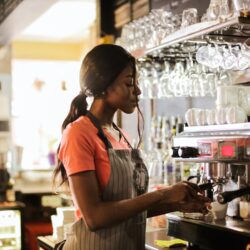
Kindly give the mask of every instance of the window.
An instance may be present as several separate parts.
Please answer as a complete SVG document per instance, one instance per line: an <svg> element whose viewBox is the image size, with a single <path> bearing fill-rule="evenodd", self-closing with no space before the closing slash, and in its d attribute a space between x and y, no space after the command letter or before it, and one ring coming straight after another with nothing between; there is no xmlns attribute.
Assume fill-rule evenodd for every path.
<svg viewBox="0 0 250 250"><path fill-rule="evenodd" d="M80 61L42 61L14 60L12 63L12 131L13 153L13 165L16 170L41 169L51 169L55 164L55 155L61 136L61 124L68 112L72 99L79 93L79 77Z"/></svg>

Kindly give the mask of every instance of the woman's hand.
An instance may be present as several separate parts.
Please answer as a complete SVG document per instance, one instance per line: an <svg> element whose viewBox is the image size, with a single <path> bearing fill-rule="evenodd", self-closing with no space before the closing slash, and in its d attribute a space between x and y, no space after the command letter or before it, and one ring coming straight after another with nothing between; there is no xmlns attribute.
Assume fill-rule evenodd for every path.
<svg viewBox="0 0 250 250"><path fill-rule="evenodd" d="M176 211L185 212L197 212L205 214L208 213L208 208L210 205L210 200L203 196L199 195L194 199L193 199L186 201L180 202L175 204L176 209L175 209Z"/></svg>
<svg viewBox="0 0 250 250"><path fill-rule="evenodd" d="M208 212L207 207L209 207L210 199L202 195L203 192L196 184L184 181L176 184L172 186L167 187L162 185L157 187L158 191L162 192L164 198L155 206L149 210L149 217L165 213L177 211L184 212L195 212L206 213Z"/></svg>
<svg viewBox="0 0 250 250"><path fill-rule="evenodd" d="M148 217L151 217L166 213L178 211L183 212L197 212L206 213L208 212L207 207L209 207L210 200L202 195L200 192L202 192L196 184L184 182L180 182L173 186L167 187L163 185L156 187L157 192L162 192L164 198L159 202L150 208L148 210Z"/></svg>
<svg viewBox="0 0 250 250"><path fill-rule="evenodd" d="M195 184L190 182L184 181L180 182L178 182L178 183L172 186L169 186L158 191L161 191L164 197L163 200L167 199L166 200L166 202L170 203L181 202L190 201L188 200L196 199L198 195L198 193L202 193L202 190Z"/></svg>

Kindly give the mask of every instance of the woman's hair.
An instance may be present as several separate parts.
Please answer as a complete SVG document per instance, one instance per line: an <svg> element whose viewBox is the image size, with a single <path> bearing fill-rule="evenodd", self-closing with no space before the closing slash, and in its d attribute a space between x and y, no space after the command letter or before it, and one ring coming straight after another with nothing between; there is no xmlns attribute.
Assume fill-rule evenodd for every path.
<svg viewBox="0 0 250 250"><path fill-rule="evenodd" d="M79 94L72 101L69 112L66 117L62 124L62 131L66 128L68 124L74 121L83 115L87 114L87 104L86 97L91 96L97 98L103 95L108 87L112 84L121 72L129 65L131 65L133 70L134 86L136 92L136 83L135 79L136 75L136 61L134 57L124 49L120 46L111 44L103 44L95 47L86 55L81 65L80 72L80 86L81 90ZM67 181L67 177L65 169L62 162L58 159L57 165L54 171L54 184L57 177L60 173L61 180L60 185ZM143 117L138 105L137 104L138 112L138 127L139 141L138 146L140 145L142 137L141 127L144 128L140 124L140 116L143 121ZM58 151L59 153L60 145L59 144Z"/></svg>

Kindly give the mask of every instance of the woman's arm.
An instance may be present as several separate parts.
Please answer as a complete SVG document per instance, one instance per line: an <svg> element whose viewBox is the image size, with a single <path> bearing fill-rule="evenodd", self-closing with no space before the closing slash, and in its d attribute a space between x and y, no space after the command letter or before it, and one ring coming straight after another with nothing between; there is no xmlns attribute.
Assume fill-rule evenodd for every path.
<svg viewBox="0 0 250 250"><path fill-rule="evenodd" d="M186 201L171 203L170 203L166 200L160 202L156 205L154 205L147 210L147 216L148 218L176 211L183 212L196 212L205 213L208 211L207 208L209 205L210 200L207 198L201 195L197 195L196 199L191 199Z"/></svg>
<svg viewBox="0 0 250 250"><path fill-rule="evenodd" d="M134 198L125 200L108 202L103 202L101 199L97 181L95 171L88 171L75 174L69 177L69 182L72 193L82 214L86 223L90 230L94 231L105 227L110 226L134 216L139 213L151 207L156 206L160 201L167 200L171 203L177 202L185 200L189 197L196 197L198 190L195 185L190 185L186 183L182 183L149 193L144 194Z"/></svg>

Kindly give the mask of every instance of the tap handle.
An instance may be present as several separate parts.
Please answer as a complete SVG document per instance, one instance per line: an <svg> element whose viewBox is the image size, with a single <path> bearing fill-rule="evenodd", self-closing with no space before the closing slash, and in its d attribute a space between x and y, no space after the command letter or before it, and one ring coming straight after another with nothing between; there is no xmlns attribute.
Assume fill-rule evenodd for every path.
<svg viewBox="0 0 250 250"><path fill-rule="evenodd" d="M204 183L199 185L199 188L204 191L205 190L212 190L213 188L213 183L209 182L208 183Z"/></svg>
<svg viewBox="0 0 250 250"><path fill-rule="evenodd" d="M200 181L201 176L198 174L199 175L189 176L187 179L187 181L190 181L192 179L197 178L196 183L198 184Z"/></svg>
<svg viewBox="0 0 250 250"><path fill-rule="evenodd" d="M219 203L224 204L231 201L236 198L239 197L244 196L242 195L250 194L250 187L245 187L247 188L244 188L237 190L232 191L228 191L218 194L217 199Z"/></svg>

